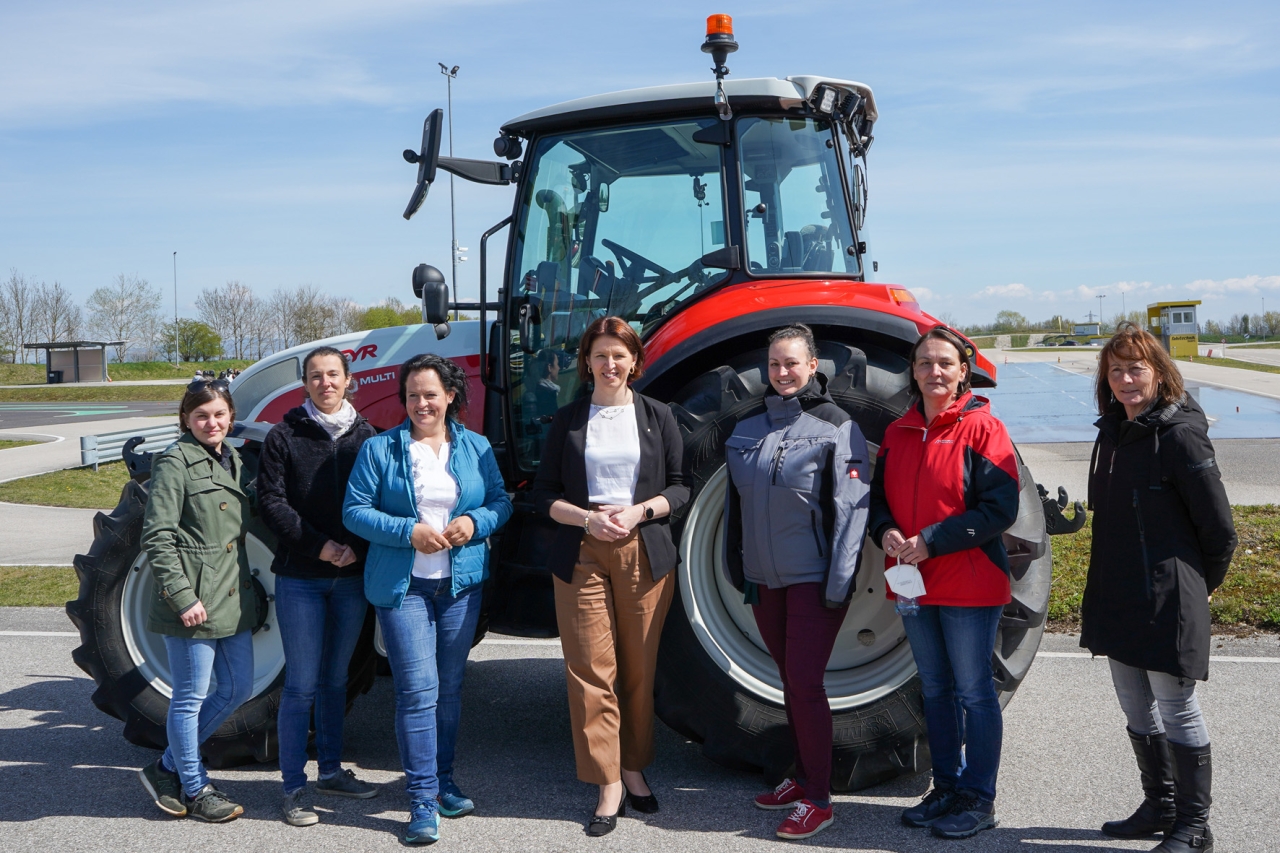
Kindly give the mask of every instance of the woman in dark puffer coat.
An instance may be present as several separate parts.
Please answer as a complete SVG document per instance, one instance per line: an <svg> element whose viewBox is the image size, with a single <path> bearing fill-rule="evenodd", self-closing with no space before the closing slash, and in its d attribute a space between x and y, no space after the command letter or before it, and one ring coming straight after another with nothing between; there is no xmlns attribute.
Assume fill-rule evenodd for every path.
<svg viewBox="0 0 1280 853"><path fill-rule="evenodd" d="M1207 432L1207 417L1185 390L1178 369L1155 337L1131 324L1123 324L1101 352L1096 393L1101 415L1089 481L1090 505L1094 511L1091 558L1082 608L1082 645L1095 654L1107 656L1140 771L1145 800L1131 818L1105 823L1103 833L1129 839L1165 832L1160 853L1212 852L1212 834L1208 828L1211 776L1209 737L1195 692L1195 681L1207 680L1210 639L1209 597L1224 578L1237 543L1230 508Z"/></svg>

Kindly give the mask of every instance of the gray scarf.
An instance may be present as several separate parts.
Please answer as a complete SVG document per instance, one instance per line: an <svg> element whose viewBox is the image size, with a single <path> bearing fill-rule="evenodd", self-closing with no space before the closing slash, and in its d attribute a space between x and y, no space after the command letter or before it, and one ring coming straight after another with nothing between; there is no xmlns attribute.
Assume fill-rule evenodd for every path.
<svg viewBox="0 0 1280 853"><path fill-rule="evenodd" d="M309 398L304 403L304 407L309 417L315 421L329 434L331 439L335 440L352 427L359 415L349 401L343 400L342 405L336 413L328 416L319 410Z"/></svg>

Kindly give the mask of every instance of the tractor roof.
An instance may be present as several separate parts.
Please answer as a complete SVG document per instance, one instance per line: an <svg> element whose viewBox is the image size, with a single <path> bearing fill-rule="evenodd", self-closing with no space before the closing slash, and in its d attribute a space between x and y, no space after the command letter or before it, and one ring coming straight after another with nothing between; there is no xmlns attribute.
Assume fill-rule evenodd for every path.
<svg viewBox="0 0 1280 853"><path fill-rule="evenodd" d="M706 114L715 115L713 100L716 90L715 80L650 87L597 95L564 102L527 113L503 124L502 131L527 138L535 133L624 121ZM788 109L811 97L818 86L824 84L858 93L866 99L865 115L873 121L878 117L874 97L869 87L862 83L810 75L797 75L782 80L775 78L750 78L725 81L724 87L731 106L737 109Z"/></svg>

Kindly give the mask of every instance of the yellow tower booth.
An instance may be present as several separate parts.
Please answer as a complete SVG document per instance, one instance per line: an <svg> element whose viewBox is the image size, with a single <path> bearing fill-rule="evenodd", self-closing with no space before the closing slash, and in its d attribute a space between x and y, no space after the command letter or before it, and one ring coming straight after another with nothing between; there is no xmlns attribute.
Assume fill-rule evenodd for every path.
<svg viewBox="0 0 1280 853"><path fill-rule="evenodd" d="M1195 357L1198 352L1198 323L1196 315L1196 307L1202 303L1201 301L1159 302L1148 305L1148 330L1161 340L1167 351L1174 357Z"/></svg>

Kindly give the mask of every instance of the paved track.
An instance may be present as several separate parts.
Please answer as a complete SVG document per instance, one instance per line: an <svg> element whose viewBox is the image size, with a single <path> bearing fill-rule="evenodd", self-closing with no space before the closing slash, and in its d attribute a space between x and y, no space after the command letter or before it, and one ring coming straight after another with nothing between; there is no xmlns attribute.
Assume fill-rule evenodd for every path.
<svg viewBox="0 0 1280 853"><path fill-rule="evenodd" d="M146 799L133 771L156 754L123 741L122 724L96 710L88 699L94 685L70 662L75 636L5 636L9 632L71 632L59 610L0 608L0 849L165 850L217 844L217 849L339 851L400 849L395 834L407 815L393 734L390 680L382 678L348 718L347 758L362 776L381 785L381 795L369 801L320 800L322 824L309 828L288 828L276 815L279 781L275 764L212 773L217 782L247 807L245 818L218 828L165 817ZM764 786L757 774L726 770L702 758L698 747L658 724L656 760L648 775L662 805L662 813L642 820L624 817L615 833L602 840L585 838L581 821L595 801L591 787L575 781L559 648L554 642L487 641L473 651L468 667L457 769L458 782L480 803L477 815L445 823L439 851L776 851L782 849L771 833L781 816L754 810L749 798ZM1082 657L1073 636L1048 637L1042 655L1007 711L999 806L1003 826L969 842L944 842L899 825L897 813L926 790L927 775L836 798L837 823L808 846L865 851L1015 851L1150 850L1152 842L1112 842L1095 830L1102 821L1129 813L1140 796L1135 769L1104 661ZM1273 698L1280 693L1280 642L1268 637L1253 641L1223 640L1214 653L1256 662L1216 661L1201 695L1216 748L1214 826L1221 851L1270 851L1280 813L1280 751Z"/></svg>
<svg viewBox="0 0 1280 853"><path fill-rule="evenodd" d="M0 403L0 430L22 429L73 422L108 420L166 415L177 415L178 401L168 402L128 402L116 403L78 402L56 403L32 402L12 402Z"/></svg>

